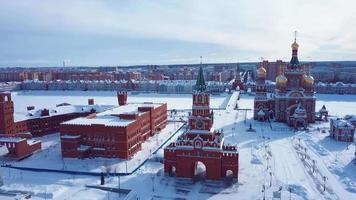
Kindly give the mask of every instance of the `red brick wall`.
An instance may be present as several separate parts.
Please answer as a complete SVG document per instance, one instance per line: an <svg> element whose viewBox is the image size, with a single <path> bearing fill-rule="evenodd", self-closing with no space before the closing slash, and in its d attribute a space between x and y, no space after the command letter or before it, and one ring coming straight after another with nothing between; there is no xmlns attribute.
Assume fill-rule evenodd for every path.
<svg viewBox="0 0 356 200"><path fill-rule="evenodd" d="M61 139L62 157L117 157L127 159L133 156L136 152L140 151L142 147L141 143L150 137L149 136L165 127L167 123L167 105L163 104L155 109L152 107L139 107L138 110L144 112L139 115L135 114L123 114L119 116L125 119L137 119L125 127L108 127L104 125L95 124L89 125L72 125L62 124L60 127L61 136L66 135L81 135L80 139ZM91 146L91 149L85 155L76 150L81 145ZM105 148L105 151L97 151L93 148Z"/></svg>
<svg viewBox="0 0 356 200"><path fill-rule="evenodd" d="M14 107L13 103L11 99L11 94L9 93L0 93L0 134L13 134L14 132L14 119L13 115L14 111Z"/></svg>

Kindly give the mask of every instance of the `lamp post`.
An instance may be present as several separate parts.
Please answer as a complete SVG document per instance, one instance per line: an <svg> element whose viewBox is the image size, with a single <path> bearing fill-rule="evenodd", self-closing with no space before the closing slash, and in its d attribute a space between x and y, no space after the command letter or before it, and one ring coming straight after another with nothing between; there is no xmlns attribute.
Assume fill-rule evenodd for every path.
<svg viewBox="0 0 356 200"><path fill-rule="evenodd" d="M325 193L326 189L326 183L327 177L325 176L323 176L323 190Z"/></svg>
<svg viewBox="0 0 356 200"><path fill-rule="evenodd" d="M313 174L315 172L316 162L316 160L311 161L313 162Z"/></svg>
<svg viewBox="0 0 356 200"><path fill-rule="evenodd" d="M151 178L152 180L152 192L154 192L154 180L155 178L153 174Z"/></svg>
<svg viewBox="0 0 356 200"><path fill-rule="evenodd" d="M355 154L354 152L355 156L355 160L354 158L355 162L354 164L356 164L356 145L355 148Z"/></svg>

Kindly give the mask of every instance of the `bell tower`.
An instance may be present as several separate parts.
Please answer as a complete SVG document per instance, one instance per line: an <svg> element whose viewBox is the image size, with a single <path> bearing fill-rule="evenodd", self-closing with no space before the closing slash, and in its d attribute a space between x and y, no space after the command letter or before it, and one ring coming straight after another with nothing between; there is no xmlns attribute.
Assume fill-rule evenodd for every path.
<svg viewBox="0 0 356 200"><path fill-rule="evenodd" d="M210 97L206 90L207 88L204 78L203 70L202 68L202 64L201 62L199 69L198 75L193 96L192 114L189 119L189 125L190 129L211 131L209 130L212 128L213 122L213 115L211 111L210 113Z"/></svg>
<svg viewBox="0 0 356 200"><path fill-rule="evenodd" d="M11 98L11 93L0 93L0 134L14 134L14 116L13 118L14 111L14 107L13 102Z"/></svg>

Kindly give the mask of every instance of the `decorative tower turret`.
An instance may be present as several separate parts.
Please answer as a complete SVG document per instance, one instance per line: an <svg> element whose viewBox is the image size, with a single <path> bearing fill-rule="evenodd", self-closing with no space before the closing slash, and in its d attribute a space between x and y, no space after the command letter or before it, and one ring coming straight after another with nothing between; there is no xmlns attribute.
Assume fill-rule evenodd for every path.
<svg viewBox="0 0 356 200"><path fill-rule="evenodd" d="M254 119L257 119L263 121L267 119L269 110L269 105L267 97L266 78L266 70L263 65L263 61L257 71L256 90L256 94L254 102Z"/></svg>
<svg viewBox="0 0 356 200"><path fill-rule="evenodd" d="M0 134L14 134L14 106L13 102L11 98L11 93L0 93Z"/></svg>
<svg viewBox="0 0 356 200"><path fill-rule="evenodd" d="M203 130L210 131L211 127L212 129L213 119L212 114L210 110L210 97L208 93L207 92L207 87L205 82L204 75L202 67L202 63L201 62L199 69L198 75L193 96L192 114L189 119L189 123L190 129Z"/></svg>
<svg viewBox="0 0 356 200"><path fill-rule="evenodd" d="M214 131L213 127L213 114L210 110L210 100L205 81L201 62L199 69L198 75L193 96L192 114L189 117L189 129L179 137L176 142L169 144L164 150L164 172L171 174L175 173L176 177L191 178L198 178L205 175L207 179L214 180L220 180L226 177L227 171L233 172L228 175L235 179L238 179L238 168L239 156L237 146L225 145L224 142L224 136L222 132ZM198 166L205 165L205 171L202 172Z"/></svg>

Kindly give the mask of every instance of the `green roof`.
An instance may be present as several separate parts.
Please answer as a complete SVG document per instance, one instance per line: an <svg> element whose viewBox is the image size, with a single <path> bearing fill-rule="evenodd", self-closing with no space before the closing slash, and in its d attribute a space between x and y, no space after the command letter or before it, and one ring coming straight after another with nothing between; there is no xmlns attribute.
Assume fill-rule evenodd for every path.
<svg viewBox="0 0 356 200"><path fill-rule="evenodd" d="M203 70L201 64L199 70L199 71L195 87L195 90L198 91L202 92L206 91L206 86L204 78Z"/></svg>
<svg viewBox="0 0 356 200"><path fill-rule="evenodd" d="M292 56L290 63L292 65L299 65L299 61L297 56Z"/></svg>

